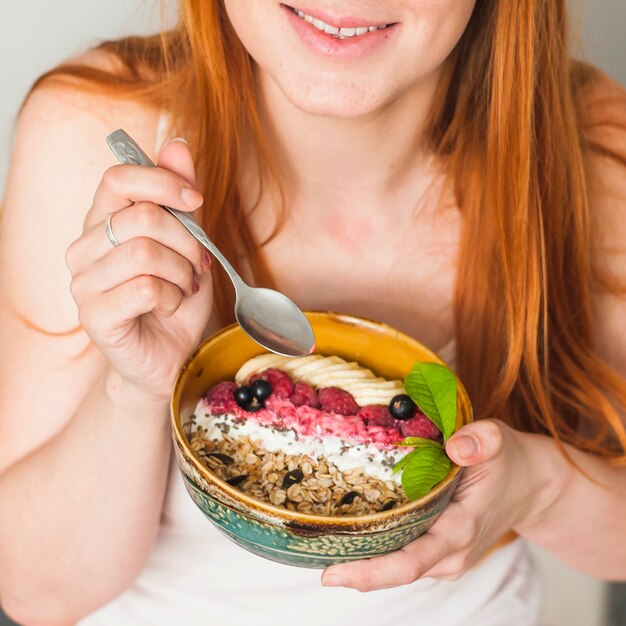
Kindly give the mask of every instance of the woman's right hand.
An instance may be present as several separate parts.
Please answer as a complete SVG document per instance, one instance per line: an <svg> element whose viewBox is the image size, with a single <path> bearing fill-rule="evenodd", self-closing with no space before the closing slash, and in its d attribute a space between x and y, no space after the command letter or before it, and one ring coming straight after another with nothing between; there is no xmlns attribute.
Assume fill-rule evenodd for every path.
<svg viewBox="0 0 626 626"><path fill-rule="evenodd" d="M85 218L83 233L68 249L66 260L72 276L71 291L78 306L80 323L123 381L157 401L169 398L175 376L187 356L201 339L212 309L211 261L207 252L172 215L157 205L163 205L189 212L199 208L203 198L195 188L195 172L192 158L186 143L173 140L163 151L155 168L127 165L114 166L105 173L95 195L92 207ZM105 233L105 220L110 213L112 230L120 246L113 246Z"/></svg>

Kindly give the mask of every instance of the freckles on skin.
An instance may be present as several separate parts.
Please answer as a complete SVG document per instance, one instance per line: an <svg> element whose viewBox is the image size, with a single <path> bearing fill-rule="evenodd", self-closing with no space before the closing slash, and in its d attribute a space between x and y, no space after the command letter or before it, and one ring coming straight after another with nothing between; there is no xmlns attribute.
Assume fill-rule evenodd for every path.
<svg viewBox="0 0 626 626"><path fill-rule="evenodd" d="M293 78L288 82L274 79L284 93L288 94L290 101L298 108L314 115L326 116L327 115L341 117L351 115L342 115L342 110L347 109L350 113L359 110L363 102L369 100L372 89L361 81L349 80L329 73L311 76L304 70L293 74ZM341 106L337 107L338 102Z"/></svg>

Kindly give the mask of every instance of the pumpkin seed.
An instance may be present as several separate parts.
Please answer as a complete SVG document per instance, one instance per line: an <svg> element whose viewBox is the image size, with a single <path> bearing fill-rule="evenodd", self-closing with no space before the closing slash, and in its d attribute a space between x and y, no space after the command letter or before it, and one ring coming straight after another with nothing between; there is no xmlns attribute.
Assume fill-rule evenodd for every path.
<svg viewBox="0 0 626 626"><path fill-rule="evenodd" d="M222 453L216 452L209 452L206 456L212 457L220 461L226 465L230 465L230 464L234 463L234 459L230 456Z"/></svg>
<svg viewBox="0 0 626 626"><path fill-rule="evenodd" d="M355 491L351 491L347 493L346 493L337 504L336 506L339 507L344 505L348 505L353 503L353 502L356 497L361 495L359 492Z"/></svg>
<svg viewBox="0 0 626 626"><path fill-rule="evenodd" d="M236 486L242 483L249 478L247 474L242 474L244 475L240 475L232 477L226 480L226 482L232 486Z"/></svg>
<svg viewBox="0 0 626 626"><path fill-rule="evenodd" d="M302 481L304 477L304 472L300 469L293 469L285 474L282 484L282 489L287 489L291 486L296 484Z"/></svg>

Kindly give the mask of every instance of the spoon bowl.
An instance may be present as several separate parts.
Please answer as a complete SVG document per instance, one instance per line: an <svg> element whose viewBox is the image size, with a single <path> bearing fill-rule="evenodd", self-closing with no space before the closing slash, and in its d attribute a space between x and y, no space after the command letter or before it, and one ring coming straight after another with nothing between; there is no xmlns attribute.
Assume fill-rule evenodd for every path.
<svg viewBox="0 0 626 626"><path fill-rule="evenodd" d="M278 354L295 357L311 354L315 348L315 340L313 331L309 322L296 305L282 293L266 288L253 288L243 283L237 287L237 297L235 305L235 318L244 331L255 341L269 350Z"/></svg>

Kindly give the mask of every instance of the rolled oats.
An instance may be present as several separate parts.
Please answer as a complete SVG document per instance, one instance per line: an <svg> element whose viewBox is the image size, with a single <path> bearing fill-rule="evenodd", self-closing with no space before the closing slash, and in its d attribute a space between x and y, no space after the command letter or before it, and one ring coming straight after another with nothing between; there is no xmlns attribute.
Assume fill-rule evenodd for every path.
<svg viewBox="0 0 626 626"><path fill-rule="evenodd" d="M247 436L231 437L226 434L216 442L204 437L205 430L200 425L191 436L191 448L208 468L223 480L232 482L234 487L255 498L292 511L317 515L350 516L364 515L390 509L408 501L400 485L390 480L384 481L366 474L363 468L354 468L343 472L324 457L314 459L304 454L286 454L282 452L272 452L262 447L261 443Z"/></svg>

